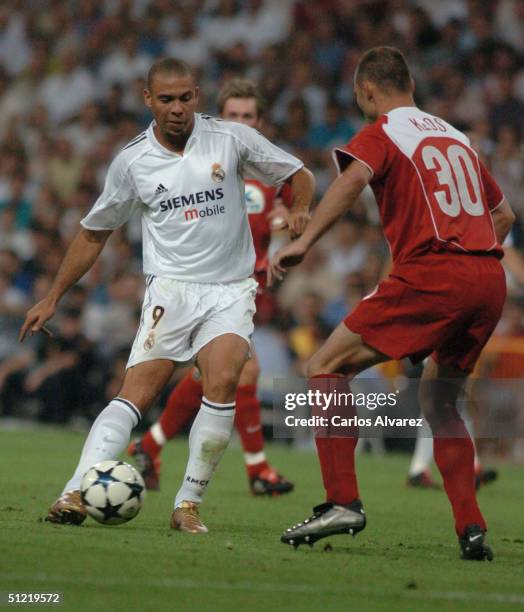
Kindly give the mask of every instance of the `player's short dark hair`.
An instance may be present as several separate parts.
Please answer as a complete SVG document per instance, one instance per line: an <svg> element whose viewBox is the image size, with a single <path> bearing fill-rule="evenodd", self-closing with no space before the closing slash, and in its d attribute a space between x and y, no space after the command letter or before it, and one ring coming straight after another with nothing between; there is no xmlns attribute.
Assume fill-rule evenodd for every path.
<svg viewBox="0 0 524 612"><path fill-rule="evenodd" d="M155 76L160 73L167 74L174 74L178 76L184 77L188 76L194 78L193 72L190 66L185 62L175 58L167 57L155 61L150 68L147 77L147 88L151 90L152 83Z"/></svg>
<svg viewBox="0 0 524 612"><path fill-rule="evenodd" d="M219 92L217 103L219 113L223 112L227 100L231 98L237 98L242 99L251 98L255 99L258 117L262 116L266 106L263 98L258 88L254 82L248 79L238 78L234 78L225 82Z"/></svg>
<svg viewBox="0 0 524 612"><path fill-rule="evenodd" d="M370 49L364 53L359 62L356 71L356 81L360 84L364 81L371 81L385 91L393 89L402 92L410 92L412 85L412 78L408 65L404 56L400 50L393 47L381 46Z"/></svg>

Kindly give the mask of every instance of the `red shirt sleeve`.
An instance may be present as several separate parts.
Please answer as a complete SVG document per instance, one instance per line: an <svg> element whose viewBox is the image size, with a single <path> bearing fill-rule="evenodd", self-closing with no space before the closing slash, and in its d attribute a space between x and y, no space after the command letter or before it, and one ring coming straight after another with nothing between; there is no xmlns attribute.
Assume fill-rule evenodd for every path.
<svg viewBox="0 0 524 612"><path fill-rule="evenodd" d="M353 160L357 160L367 166L372 174L374 179L379 179L384 175L387 169L390 149L390 144L389 140L381 128L382 121L379 121L362 129L348 144L341 148L334 149L333 156L339 172L343 172Z"/></svg>
<svg viewBox="0 0 524 612"><path fill-rule="evenodd" d="M502 203L504 196L500 188L487 169L481 160L478 160L482 184L486 198L487 204L490 211L494 211Z"/></svg>
<svg viewBox="0 0 524 612"><path fill-rule="evenodd" d="M283 183L278 189L276 194L281 200L283 205L290 208L293 202L293 192L290 183Z"/></svg>

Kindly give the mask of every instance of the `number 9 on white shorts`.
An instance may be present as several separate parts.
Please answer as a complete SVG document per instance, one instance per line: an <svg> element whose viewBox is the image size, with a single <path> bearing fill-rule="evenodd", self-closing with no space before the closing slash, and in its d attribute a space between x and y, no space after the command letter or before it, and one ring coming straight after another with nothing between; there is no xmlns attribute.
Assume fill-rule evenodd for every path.
<svg viewBox="0 0 524 612"><path fill-rule="evenodd" d="M257 283L253 278L226 283L194 283L173 279L149 276L146 280L146 288L139 327L127 365L127 369L141 362L157 359L167 359L180 363L191 362L202 347L218 336L228 333L233 333L242 337L250 344L253 331L253 317L256 311L255 302Z"/></svg>

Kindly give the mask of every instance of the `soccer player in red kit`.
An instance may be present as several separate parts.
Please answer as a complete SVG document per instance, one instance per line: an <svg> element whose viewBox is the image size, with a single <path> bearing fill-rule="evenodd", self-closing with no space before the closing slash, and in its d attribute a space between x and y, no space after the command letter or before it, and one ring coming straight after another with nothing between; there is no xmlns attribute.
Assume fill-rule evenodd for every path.
<svg viewBox="0 0 524 612"><path fill-rule="evenodd" d="M256 495L278 495L291 492L295 486L268 463L265 453L259 402L257 398L257 381L260 368L254 352L243 370L237 391L235 425L241 440L251 492ZM162 414L142 439L132 443L127 452L135 458L148 488L159 489L160 453L165 442L175 436L197 413L201 404L203 390L198 369L193 367L171 392ZM259 297L266 285L268 253L272 230L285 227L291 202L289 188L285 183L280 189L255 180L247 180L245 184L247 211L256 254L255 277L259 284ZM253 82L243 79L233 79L225 84L219 94L218 109L222 118L255 127L259 126L264 105ZM275 205L279 199L287 206Z"/></svg>
<svg viewBox="0 0 524 612"><path fill-rule="evenodd" d="M310 388L348 391L348 383L358 372L386 360L408 357L417 362L429 356L422 376L419 399L434 436L434 453L452 509L463 559L493 559L493 553L485 541L486 523L476 501L473 444L456 409L457 396L500 317L506 294L501 245L515 218L502 193L469 144L468 138L443 120L417 109L413 99L414 84L402 52L390 47L377 47L365 52L357 66L354 85L357 104L370 123L344 147L335 150L334 155L340 174L323 197L302 237L274 254L270 267L271 277L281 278L286 268L300 262L310 247L345 213L368 183L375 194L384 231L392 253L393 267L389 276L352 311L308 362L307 371ZM327 501L315 508L312 516L284 532L281 541L295 546L338 533L358 533L366 524L355 473L354 454L359 429L342 438L331 423L327 431L314 432Z"/></svg>

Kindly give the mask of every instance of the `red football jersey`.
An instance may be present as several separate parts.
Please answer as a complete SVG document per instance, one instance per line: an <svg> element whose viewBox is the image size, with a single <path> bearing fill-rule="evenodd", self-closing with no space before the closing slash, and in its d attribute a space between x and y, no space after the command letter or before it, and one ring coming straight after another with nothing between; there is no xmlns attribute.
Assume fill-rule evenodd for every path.
<svg viewBox="0 0 524 612"><path fill-rule="evenodd" d="M394 263L402 263L429 251L479 252L491 252L502 258L502 250L496 238L491 212L502 203L503 194L469 144L469 138L443 120L428 114L415 107L401 107L393 110L362 130L345 147L334 150L334 159L341 172L353 158L359 160L369 168L372 174L370 185L376 197L385 235L390 245Z"/></svg>
<svg viewBox="0 0 524 612"><path fill-rule="evenodd" d="M267 185L255 180L245 180L245 187L246 205L256 256L255 273L256 277L260 284L265 285L265 274L268 264L268 252L271 236L271 221L268 217L269 213L273 210L276 198L280 197L284 205L289 206L291 203L291 188L286 184L277 187Z"/></svg>

